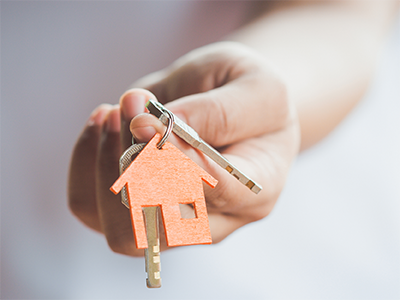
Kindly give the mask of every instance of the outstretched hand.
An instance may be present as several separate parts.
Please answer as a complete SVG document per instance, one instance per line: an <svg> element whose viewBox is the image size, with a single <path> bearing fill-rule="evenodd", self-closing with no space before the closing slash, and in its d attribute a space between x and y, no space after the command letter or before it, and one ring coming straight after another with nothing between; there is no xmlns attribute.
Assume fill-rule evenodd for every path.
<svg viewBox="0 0 400 300"><path fill-rule="evenodd" d="M212 238L214 243L221 241L235 230L246 224L263 218L271 212L282 190L292 161L297 154L300 141L299 126L294 105L288 97L285 84L263 56L240 44L225 42L200 48L189 53L164 70L148 75L137 82L121 97L119 105L101 105L92 114L76 144L71 161L69 180L69 205L74 214L88 226L104 234L111 248L116 252L133 256L142 255L144 251L136 249L128 210L120 203L120 195L111 194L109 188L119 176L118 161L123 151L131 145L132 134L137 142L148 142L156 132L163 134L165 127L158 119L146 112L145 103L150 99L158 100L181 119L198 132L200 137L215 148L239 169L262 186L263 190L257 196L210 159L173 134L168 139L220 182L214 190L204 184L204 189ZM162 249L167 247L163 238ZM188 214L192 208L187 206Z"/></svg>

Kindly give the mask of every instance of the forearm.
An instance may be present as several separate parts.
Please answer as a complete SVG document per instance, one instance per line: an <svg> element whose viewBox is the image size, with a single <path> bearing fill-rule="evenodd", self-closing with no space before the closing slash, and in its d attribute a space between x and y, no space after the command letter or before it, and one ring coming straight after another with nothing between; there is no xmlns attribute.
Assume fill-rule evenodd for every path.
<svg viewBox="0 0 400 300"><path fill-rule="evenodd" d="M228 38L245 44L257 50L267 57L280 71L286 82L290 97L295 101L300 121L302 139L301 146L302 150L309 147L327 135L347 114L362 97L366 90L372 76L377 55L382 40L397 10L398 1L379 1L315 2L306 3L301 2L286 2L282 5L276 5L251 23L236 32Z"/></svg>

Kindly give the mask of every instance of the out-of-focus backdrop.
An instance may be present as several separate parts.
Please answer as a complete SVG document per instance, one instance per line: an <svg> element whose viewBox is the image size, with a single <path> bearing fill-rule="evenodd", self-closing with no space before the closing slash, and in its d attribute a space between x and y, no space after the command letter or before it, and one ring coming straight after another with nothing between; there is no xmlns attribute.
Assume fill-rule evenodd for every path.
<svg viewBox="0 0 400 300"><path fill-rule="evenodd" d="M82 1L1 1L1 299L10 299L309 299L398 299L400 295L400 70L400 22L396 23L382 52L376 76L366 97L331 135L312 149L300 155L292 170L286 187L272 214L264 220L245 226L218 245L182 247L162 254L163 288L149 291L145 286L144 259L118 255L109 250L104 237L83 226L68 210L66 196L68 164L73 145L90 112L102 102L115 103L130 83L144 75L164 67L191 49L216 41L245 22L253 2L165 1L100 2Z"/></svg>

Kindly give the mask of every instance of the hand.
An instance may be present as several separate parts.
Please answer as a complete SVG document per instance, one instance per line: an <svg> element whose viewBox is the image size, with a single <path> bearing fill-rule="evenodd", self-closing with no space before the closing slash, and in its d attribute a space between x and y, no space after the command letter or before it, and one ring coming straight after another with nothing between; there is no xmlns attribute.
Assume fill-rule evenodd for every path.
<svg viewBox="0 0 400 300"><path fill-rule="evenodd" d="M164 133L165 126L153 116L145 112L145 103L150 99L157 99L180 118L197 131L200 137L215 148L244 173L263 186L263 190L256 195L207 157L174 135L169 136L170 141L220 182L214 190L205 185L205 194L213 243L219 242L241 226L266 217L272 210L283 188L292 160L297 154L300 141L299 127L295 109L287 94L285 84L276 73L265 58L250 49L236 43L224 42L197 49L179 59L168 68L145 77L137 82L121 97L120 105L102 105L93 112L74 149L69 176L69 204L73 213L88 226L105 234L112 251L133 256L142 255L144 251L136 249L131 226L129 212L120 202L120 195L114 195L108 190L119 176L118 160L123 150L130 146L133 134L137 142L147 142L157 132ZM166 248L165 239L162 239L162 249ZM188 214L191 208L187 206Z"/></svg>

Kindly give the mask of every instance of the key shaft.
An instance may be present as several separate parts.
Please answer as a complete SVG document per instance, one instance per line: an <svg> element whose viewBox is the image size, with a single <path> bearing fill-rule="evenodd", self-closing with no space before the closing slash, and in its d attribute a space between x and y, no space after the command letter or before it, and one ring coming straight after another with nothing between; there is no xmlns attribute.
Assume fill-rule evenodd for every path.
<svg viewBox="0 0 400 300"><path fill-rule="evenodd" d="M156 207L143 207L142 210L144 215L148 246L145 250L145 267L147 275L147 280L146 280L148 288L161 288L161 278L160 274L161 270L160 257L160 250L159 227L159 219L158 212L159 208L155 206Z"/></svg>

